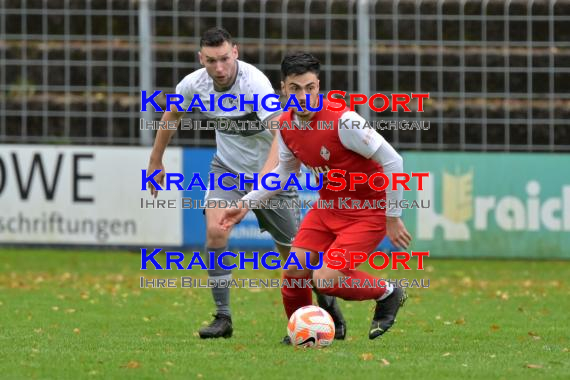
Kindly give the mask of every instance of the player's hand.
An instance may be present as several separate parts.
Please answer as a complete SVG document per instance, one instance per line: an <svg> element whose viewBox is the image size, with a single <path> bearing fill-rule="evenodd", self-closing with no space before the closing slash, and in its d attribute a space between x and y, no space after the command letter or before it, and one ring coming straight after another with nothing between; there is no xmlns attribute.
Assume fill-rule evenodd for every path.
<svg viewBox="0 0 570 380"><path fill-rule="evenodd" d="M164 166L161 161L155 161L151 159L149 163L149 168L148 166L147 174L153 173L156 169L161 170L161 172L157 174L154 178L156 183L160 185L160 186L164 186L165 180L165 170ZM150 190L152 197L156 198L158 194L158 190L155 189L153 185L149 183L148 187Z"/></svg>
<svg viewBox="0 0 570 380"><path fill-rule="evenodd" d="M244 218L248 211L248 207L239 207L237 208L225 209L220 220L220 228L225 231L227 231L233 226L237 224Z"/></svg>
<svg viewBox="0 0 570 380"><path fill-rule="evenodd" d="M398 217L387 217L387 235L391 241L395 246L407 249L412 239L411 234L407 230L402 220Z"/></svg>

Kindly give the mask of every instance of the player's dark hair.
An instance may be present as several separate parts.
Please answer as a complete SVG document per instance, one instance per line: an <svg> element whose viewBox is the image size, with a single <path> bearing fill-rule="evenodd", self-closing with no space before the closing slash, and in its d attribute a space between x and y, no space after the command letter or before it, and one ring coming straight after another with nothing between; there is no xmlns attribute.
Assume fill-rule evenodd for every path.
<svg viewBox="0 0 570 380"><path fill-rule="evenodd" d="M284 80L290 75L301 75L310 72L314 73L318 78L320 71L320 62L317 58L310 54L301 52L287 54L283 59L281 65L281 72L282 80Z"/></svg>
<svg viewBox="0 0 570 380"><path fill-rule="evenodd" d="M214 27L207 30L202 36L200 40L200 48L204 46L211 47L217 47L222 45L226 41L230 43L230 45L235 45L235 43L232 38L232 37L228 31L221 27Z"/></svg>

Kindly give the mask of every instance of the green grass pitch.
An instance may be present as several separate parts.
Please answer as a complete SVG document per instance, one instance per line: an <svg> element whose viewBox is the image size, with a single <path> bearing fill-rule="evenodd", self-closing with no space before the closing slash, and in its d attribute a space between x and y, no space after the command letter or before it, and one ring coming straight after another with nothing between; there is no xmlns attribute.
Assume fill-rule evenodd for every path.
<svg viewBox="0 0 570 380"><path fill-rule="evenodd" d="M348 322L348 339L321 350L298 350L278 344L287 331L279 289L238 289L232 291L234 338L204 341L197 337L197 329L209 320L213 307L209 289L140 289L139 277L155 278L206 277L202 271L140 271L140 254L117 252L0 249L0 377L4 379L297 379L305 378L350 379L569 379L570 373L570 262L494 261L425 259L425 271L384 272L381 277L430 279L429 289L409 289L410 298L391 331L379 340L368 341L367 334L373 307L373 302L340 302ZM279 278L278 271L234 271L234 278Z"/></svg>

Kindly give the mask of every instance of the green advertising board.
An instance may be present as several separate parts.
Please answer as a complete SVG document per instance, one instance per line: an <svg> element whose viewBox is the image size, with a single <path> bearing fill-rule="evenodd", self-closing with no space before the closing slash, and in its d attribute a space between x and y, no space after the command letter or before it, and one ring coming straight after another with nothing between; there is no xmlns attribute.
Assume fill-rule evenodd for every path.
<svg viewBox="0 0 570 380"><path fill-rule="evenodd" d="M430 172L429 179L424 179L423 191L417 190L417 179L411 180L412 190L404 192L404 199L423 201L427 208L404 210L404 220L414 239L413 250L430 250L430 257L557 258L570 259L570 155L494 153L404 153L404 169L405 173L418 172Z"/></svg>

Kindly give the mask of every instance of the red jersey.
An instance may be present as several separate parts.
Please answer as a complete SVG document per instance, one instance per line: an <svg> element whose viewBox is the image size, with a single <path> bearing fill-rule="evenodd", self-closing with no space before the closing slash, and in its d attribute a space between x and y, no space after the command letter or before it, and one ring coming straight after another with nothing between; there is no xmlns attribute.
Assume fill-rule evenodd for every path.
<svg viewBox="0 0 570 380"><path fill-rule="evenodd" d="M348 109L340 111L331 111L326 109L327 101L325 100L322 110L316 112L311 120L310 128L293 128L289 129L283 126L284 121L292 125L293 110L281 114L280 121L282 127L280 131L283 141L293 155L313 172L318 178L318 173L322 173L325 181L319 193L322 200L334 200L335 208L359 208L353 206L352 200L360 200L360 207L364 208L363 203L367 200L371 203L386 199L385 192L372 189L367 183L356 185L354 191L349 190L348 173L365 173L368 179L372 174L383 171L382 166L375 161L345 147L339 136L339 119ZM333 169L338 169L347 171L345 177L347 184L345 189L338 191L326 189L326 179L328 171ZM333 125L332 129L319 129L319 126L332 121ZM383 183L382 178L376 178L374 184L381 187ZM339 201L340 198L349 199L348 205ZM372 211L385 213L385 209L377 209ZM339 173L334 177L340 177Z"/></svg>

